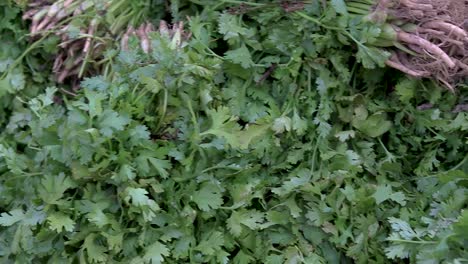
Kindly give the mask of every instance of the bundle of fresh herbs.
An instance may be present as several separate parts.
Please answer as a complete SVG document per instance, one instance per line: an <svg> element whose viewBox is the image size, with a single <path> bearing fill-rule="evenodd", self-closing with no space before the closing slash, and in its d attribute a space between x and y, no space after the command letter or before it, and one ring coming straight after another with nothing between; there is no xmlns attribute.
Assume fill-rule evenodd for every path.
<svg viewBox="0 0 468 264"><path fill-rule="evenodd" d="M456 94L444 89L435 81L410 79L391 68L383 68L390 54L379 46L369 44L381 34L381 26L343 13L344 1L271 1L255 2L200 0L180 1L151 5L169 11L163 18L173 17L172 27L162 21L159 28L145 31L146 39L125 26L120 40L106 48L102 55L108 66L97 75L85 77L76 91L69 91L71 84L45 83L32 94L25 88L13 90L0 86L0 106L5 110L0 135L0 263L415 263L463 263L468 261L468 215L467 211L468 141L467 86L459 79ZM44 47L23 45L17 52L1 58L3 62L18 59L21 53L31 57ZM18 11L9 19L24 34L25 26ZM24 87L39 86L33 74L23 74ZM10 84L16 70L5 71ZM14 66L35 69L22 62ZM50 79L51 71L44 71L44 79ZM0 5L4 10L17 7Z"/></svg>
<svg viewBox="0 0 468 264"><path fill-rule="evenodd" d="M76 90L82 77L98 74L106 70L109 65L104 55L105 51L117 47L125 32L130 33L136 26L138 35L142 39L147 38L147 33L153 29L149 20L151 15L153 20L159 20L164 8L154 11L150 8L152 1L142 0L138 1L120 0L107 0L103 1L87 0L64 0L50 1L36 0L27 2L22 19L31 21L30 28L31 37L38 43L51 38L56 38L59 49L55 55L53 69L56 81L60 83L69 82Z"/></svg>

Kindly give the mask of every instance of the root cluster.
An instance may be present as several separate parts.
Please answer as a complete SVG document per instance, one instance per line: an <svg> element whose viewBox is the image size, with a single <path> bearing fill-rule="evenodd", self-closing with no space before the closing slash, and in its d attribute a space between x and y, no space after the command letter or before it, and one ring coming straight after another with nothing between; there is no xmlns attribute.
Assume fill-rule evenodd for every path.
<svg viewBox="0 0 468 264"><path fill-rule="evenodd" d="M38 41L41 37L52 34L58 36L60 40L57 53L54 58L53 73L58 83L70 83L72 87L77 88L81 79L85 76L89 76L102 71L103 65L103 55L105 50L111 47L115 48L115 41L120 42L120 49L127 50L129 39L134 37L138 39L143 52L147 53L151 51L149 35L156 30L154 25L148 22L142 24L136 28L128 24L122 26L122 21L115 22L119 26L107 24L100 13L112 7L113 0L94 1L78 0L61 0L57 1L37 0L28 2L28 9L23 16L23 20L31 20L30 33L33 40ZM183 31L183 23L177 23L170 27L165 21L161 21L159 28L161 35L178 38L179 42L188 36ZM97 15L91 19L81 19L80 15L89 12ZM122 27L124 30L109 30ZM80 19L78 23L73 23L74 19ZM100 6L96 6L94 2L99 2Z"/></svg>
<svg viewBox="0 0 468 264"><path fill-rule="evenodd" d="M468 76L468 34L464 27L465 16L468 20L468 2L461 0L395 0L392 2L388 0L383 0L379 3L386 5L388 15L398 21L403 21L405 25L411 24L415 26L407 28L394 26L397 31L397 40L412 52L395 49L387 65L397 69L411 76L419 78L423 77L432 78L440 82L449 89L453 91L456 84L463 78Z"/></svg>

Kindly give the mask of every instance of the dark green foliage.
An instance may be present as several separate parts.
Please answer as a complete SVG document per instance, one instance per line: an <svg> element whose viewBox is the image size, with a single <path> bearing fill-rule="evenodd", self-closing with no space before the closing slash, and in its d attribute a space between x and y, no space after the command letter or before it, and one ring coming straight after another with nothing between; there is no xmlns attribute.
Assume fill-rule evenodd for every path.
<svg viewBox="0 0 468 264"><path fill-rule="evenodd" d="M191 18L187 29L194 35L181 48L174 46L172 40L155 34L151 36L153 52L146 56L134 42L133 52L119 52L109 73L85 79L77 96L61 96L56 87L49 87L31 100L18 93L18 101L0 135L0 263L381 263L404 263L406 257L412 263L461 263L467 260L467 231L468 123L467 113L453 111L468 95L465 87L456 95L448 93L428 82L409 80L385 69L364 69L355 61L352 50L345 50L334 32L324 30L294 14L278 8L255 10L244 15L231 14L220 5L213 11L214 1L192 1L200 4L179 3L183 14L206 4L206 10ZM319 6L310 3L305 9L312 14L319 12ZM324 19L334 20L335 12L327 9ZM342 1L333 1L337 13ZM177 10L179 1L173 1L172 10ZM62 97L63 103L54 103L56 97Z"/></svg>

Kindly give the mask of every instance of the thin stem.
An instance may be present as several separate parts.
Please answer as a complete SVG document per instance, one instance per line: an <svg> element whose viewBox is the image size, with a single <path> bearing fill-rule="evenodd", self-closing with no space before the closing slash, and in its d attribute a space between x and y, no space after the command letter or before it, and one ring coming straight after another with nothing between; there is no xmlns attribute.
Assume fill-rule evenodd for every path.
<svg viewBox="0 0 468 264"><path fill-rule="evenodd" d="M224 3L239 4L253 6L258 7L262 7L266 5L266 4L259 3L255 3L244 1L228 0L222 0L223 4Z"/></svg>
<svg viewBox="0 0 468 264"><path fill-rule="evenodd" d="M437 242L433 241L417 241L411 240L395 239L387 239L387 241L396 242L404 243L417 244L437 244Z"/></svg>

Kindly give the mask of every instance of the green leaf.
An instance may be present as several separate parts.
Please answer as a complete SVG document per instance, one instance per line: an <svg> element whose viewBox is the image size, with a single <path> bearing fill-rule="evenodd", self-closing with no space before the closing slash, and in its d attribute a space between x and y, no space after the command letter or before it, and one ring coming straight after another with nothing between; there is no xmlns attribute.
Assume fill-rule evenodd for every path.
<svg viewBox="0 0 468 264"><path fill-rule="evenodd" d="M134 168L127 164L123 164L125 165L122 165L119 171L118 175L120 180L125 181L131 180L135 179L136 175L134 172Z"/></svg>
<svg viewBox="0 0 468 264"><path fill-rule="evenodd" d="M236 143L232 142L231 141L231 146L236 147L240 149L248 149L251 143L256 139L260 138L266 134L269 128L269 124L261 125L251 124L253 125L248 125L242 130L238 132L236 136L238 138Z"/></svg>
<svg viewBox="0 0 468 264"><path fill-rule="evenodd" d="M401 192L393 192L391 186L387 185L379 185L376 190L373 196L376 201L377 204L381 204L383 202L387 200L392 200L398 203L403 206L406 205L406 196Z"/></svg>
<svg viewBox="0 0 468 264"><path fill-rule="evenodd" d="M246 149L250 146L251 141L262 136L267 132L269 125L265 124L254 125L247 125L243 131L237 122L238 118L230 115L228 108L224 107L215 110L206 110L212 121L212 127L201 134L201 136L210 135L214 135L221 138L224 138L229 145L234 148Z"/></svg>
<svg viewBox="0 0 468 264"><path fill-rule="evenodd" d="M23 211L20 209L15 209L11 211L7 213L7 212L2 213L0 216L0 225L5 226L10 226L25 219L25 215Z"/></svg>
<svg viewBox="0 0 468 264"><path fill-rule="evenodd" d="M254 230L262 228L265 220L265 214L254 210L240 210L238 211L233 211L231 215L227 220L227 225L231 233L236 236L240 236L242 229L242 225Z"/></svg>
<svg viewBox="0 0 468 264"><path fill-rule="evenodd" d="M63 172L58 175L47 175L42 178L41 183L38 187L39 195L46 203L50 204L54 204L59 202L63 195L66 190L70 188L75 187L75 185L72 179L64 174Z"/></svg>
<svg viewBox="0 0 468 264"><path fill-rule="evenodd" d="M392 190L391 186L387 185L382 185L378 186L375 192L372 196L375 200L377 204L380 204L385 201L389 199L391 194L392 194Z"/></svg>
<svg viewBox="0 0 468 264"><path fill-rule="evenodd" d="M86 89L84 90L88 103L86 104L79 104L78 107L83 110L85 111L89 111L89 114L91 118L101 115L103 110L102 103L102 101L106 99L107 97L105 94Z"/></svg>
<svg viewBox="0 0 468 264"><path fill-rule="evenodd" d="M143 83L147 89L151 91L152 93L156 94L161 90L163 89L163 85L158 81L155 79L145 76L140 76L141 83Z"/></svg>
<svg viewBox="0 0 468 264"><path fill-rule="evenodd" d="M292 122L290 118L288 117L280 117L275 119L273 124L272 127L273 131L277 134L280 134L286 131L288 132L291 131L292 126Z"/></svg>
<svg viewBox="0 0 468 264"><path fill-rule="evenodd" d="M87 219L92 223L96 225L97 227L101 228L108 224L110 224L110 222L107 216L100 210L97 209L91 212L87 215Z"/></svg>
<svg viewBox="0 0 468 264"><path fill-rule="evenodd" d="M50 214L47 218L47 220L51 229L59 233L62 232L63 229L68 232L72 232L73 231L75 227L75 223L69 216L59 212L58 212Z"/></svg>
<svg viewBox="0 0 468 264"><path fill-rule="evenodd" d="M344 0L331 0L331 4L337 13L344 15L347 15L348 13L346 4Z"/></svg>
<svg viewBox="0 0 468 264"><path fill-rule="evenodd" d="M151 157L147 159L153 166L157 171L162 178L168 178L169 174L167 170L172 168L170 167L172 167L170 162L168 160L164 160Z"/></svg>
<svg viewBox="0 0 468 264"><path fill-rule="evenodd" d="M399 258L404 259L409 257L410 253L410 251L402 244L398 245L392 245L385 248L385 253L388 258L393 259Z"/></svg>
<svg viewBox="0 0 468 264"><path fill-rule="evenodd" d="M304 135L308 127L308 124L306 120L300 117L296 111L295 110L292 120L292 129L297 132L297 133L299 136Z"/></svg>
<svg viewBox="0 0 468 264"><path fill-rule="evenodd" d="M133 205L138 207L147 206L154 211L156 211L160 209L156 202L148 197L149 192L142 188L136 188L128 187L125 191L126 194L125 199L128 203L130 200Z"/></svg>
<svg viewBox="0 0 468 264"><path fill-rule="evenodd" d="M380 67L384 67L386 62L390 56L390 53L381 49L374 47L370 47L359 45L359 48L357 53L356 56L359 62L361 62L365 68L372 69L376 68L376 66Z"/></svg>
<svg viewBox="0 0 468 264"><path fill-rule="evenodd" d="M170 252L166 245L163 244L157 241L156 242L147 247L145 251L145 255L144 255L143 259L149 263L155 264L159 264L164 262L164 257L168 257L170 254Z"/></svg>
<svg viewBox="0 0 468 264"><path fill-rule="evenodd" d="M400 101L405 103L409 103L412 98L414 98L417 85L418 85L418 81L414 79L406 78L399 82L398 82L395 88L396 93L399 97Z"/></svg>
<svg viewBox="0 0 468 264"><path fill-rule="evenodd" d="M240 48L233 50L228 51L224 54L226 59L231 61L236 64L239 64L245 69L251 68L254 64L250 52L246 46L242 45Z"/></svg>
<svg viewBox="0 0 468 264"><path fill-rule="evenodd" d="M342 142L344 142L355 137L355 131L351 130L347 131L341 131L336 133L335 136L337 138Z"/></svg>
<svg viewBox="0 0 468 264"><path fill-rule="evenodd" d="M362 120L354 119L352 122L353 126L360 131L367 135L371 137L378 137L389 131L392 127L393 125L391 121L388 121L386 115L383 113L375 113L367 118L366 120Z"/></svg>
<svg viewBox="0 0 468 264"><path fill-rule="evenodd" d="M117 131L122 131L124 128L130 121L128 118L120 115L116 112L112 110L108 109L107 109L102 112L102 113L99 118L99 123L98 128L99 126L100 131L103 135L108 137L112 136L113 133Z"/></svg>
<svg viewBox="0 0 468 264"><path fill-rule="evenodd" d="M210 232L194 249L199 250L199 251L206 255L214 255L217 251L221 250L221 248L224 244L225 243L224 236L221 232L217 231Z"/></svg>
<svg viewBox="0 0 468 264"><path fill-rule="evenodd" d="M198 190L192 195L192 199L198 206L201 210L205 211L209 211L214 209L218 209L223 203L222 195L221 192L217 186L209 183L206 183Z"/></svg>
<svg viewBox="0 0 468 264"><path fill-rule="evenodd" d="M86 89L92 90L103 91L109 88L110 84L105 80L103 76L93 76L95 77L90 77L86 78L81 82L81 86Z"/></svg>
<svg viewBox="0 0 468 264"><path fill-rule="evenodd" d="M156 171L161 177L166 178L169 176L168 170L172 167L169 161L160 159L153 156L151 155L157 154L153 152L149 152L145 151L146 152L143 152L135 159L137 166L136 166L138 170L142 175L140 176L148 175L154 172L152 169L156 170Z"/></svg>
<svg viewBox="0 0 468 264"><path fill-rule="evenodd" d="M103 263L107 261L108 260L108 256L106 253L106 248L102 246L97 243L96 242L97 235L93 233L90 233L85 239L83 244L83 248L86 250L87 256L89 261L93 263L95 262L99 263Z"/></svg>
<svg viewBox="0 0 468 264"><path fill-rule="evenodd" d="M458 236L465 239L468 237L468 210L464 209L461 214L458 218L456 222L456 223L453 224L453 228L457 236Z"/></svg>
<svg viewBox="0 0 468 264"><path fill-rule="evenodd" d="M404 239L407 240L411 240L414 238L418 237L418 235L406 221L393 217L389 217L388 221L391 225L392 229L393 230L400 236ZM391 237L390 235L390 241L391 239L392 235Z"/></svg>
<svg viewBox="0 0 468 264"><path fill-rule="evenodd" d="M243 27L240 23L240 21L237 16L229 14L230 13L221 13L218 20L219 24L219 33L224 35L224 39L226 40L235 39L235 40L242 36L248 36L253 34L252 30L248 28Z"/></svg>

